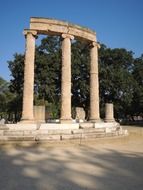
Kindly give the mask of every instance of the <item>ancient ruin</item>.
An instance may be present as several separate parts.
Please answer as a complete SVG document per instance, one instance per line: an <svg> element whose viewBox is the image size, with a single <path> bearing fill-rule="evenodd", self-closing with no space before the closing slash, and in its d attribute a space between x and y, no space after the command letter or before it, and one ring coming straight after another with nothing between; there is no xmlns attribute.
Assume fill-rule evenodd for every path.
<svg viewBox="0 0 143 190"><path fill-rule="evenodd" d="M61 114L60 123L72 123L71 112L71 41L75 38L88 41L90 48L91 63L90 64L90 122L97 122L100 120L99 107L99 96L98 73L98 51L99 45L96 38L96 33L86 28L85 28L65 22L51 19L39 18L31 18L30 23L30 29L25 29L24 34L26 38L26 49L25 60L24 83L23 107L22 116L22 122L34 122L33 108L33 104L34 74L34 68L35 46L35 39L38 34L53 35L57 35L61 36L62 40L62 74L61 95Z"/></svg>
<svg viewBox="0 0 143 190"><path fill-rule="evenodd" d="M24 140L28 139L35 140L57 140L70 139L81 138L82 133L82 138L93 137L95 138L99 136L100 137L108 136L123 135L127 133L127 131L122 130L118 123L114 120L113 104L106 104L106 112L105 121L101 121L100 117L99 100L99 90L98 67L98 52L99 44L97 43L96 34L95 32L89 29L76 25L66 22L53 19L31 17L30 22L30 29L25 29L24 33L26 41L25 62L24 77L23 106L21 122L17 124L7 124L7 131L3 131L1 138L8 139L19 139ZM36 122L34 115L35 114L38 119L37 115L41 109L44 114L43 107L36 111L33 104L34 90L34 69L35 47L35 40L39 34L50 35L57 35L61 37L62 41L62 64L61 97L61 115L58 123L50 123ZM80 120L77 122L72 119L71 114L71 41L74 39L86 40L89 43L90 51L90 114L89 121L80 122ZM42 121L45 119L41 115Z"/></svg>

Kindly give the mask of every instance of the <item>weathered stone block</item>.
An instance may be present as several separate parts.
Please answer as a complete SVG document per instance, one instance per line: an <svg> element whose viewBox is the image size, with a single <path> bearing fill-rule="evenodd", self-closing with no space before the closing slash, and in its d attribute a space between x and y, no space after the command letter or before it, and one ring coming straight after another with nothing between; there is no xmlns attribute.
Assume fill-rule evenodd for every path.
<svg viewBox="0 0 143 190"><path fill-rule="evenodd" d="M84 122L85 118L85 112L83 108L81 107L76 107L76 111L75 109L76 113L76 120L80 120L78 121L83 120Z"/></svg>
<svg viewBox="0 0 143 190"><path fill-rule="evenodd" d="M91 123L86 122L88 123L84 122L86 123L81 123L79 124L80 128L93 128L95 126L93 125L95 124Z"/></svg>
<svg viewBox="0 0 143 190"><path fill-rule="evenodd" d="M45 121L45 106L34 106L34 120L37 122L39 122L42 123L40 122L44 123Z"/></svg>

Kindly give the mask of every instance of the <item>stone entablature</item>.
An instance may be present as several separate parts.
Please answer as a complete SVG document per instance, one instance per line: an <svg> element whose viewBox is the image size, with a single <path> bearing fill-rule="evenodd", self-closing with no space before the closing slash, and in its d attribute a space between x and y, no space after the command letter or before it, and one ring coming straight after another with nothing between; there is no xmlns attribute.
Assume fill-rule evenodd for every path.
<svg viewBox="0 0 143 190"><path fill-rule="evenodd" d="M64 33L72 35L77 38L80 38L86 40L92 41L96 41L96 33L93 31L87 28L76 25L66 22L53 19L41 18L32 17L30 20L30 29L35 30L36 30L38 34L55 35L60 35Z"/></svg>

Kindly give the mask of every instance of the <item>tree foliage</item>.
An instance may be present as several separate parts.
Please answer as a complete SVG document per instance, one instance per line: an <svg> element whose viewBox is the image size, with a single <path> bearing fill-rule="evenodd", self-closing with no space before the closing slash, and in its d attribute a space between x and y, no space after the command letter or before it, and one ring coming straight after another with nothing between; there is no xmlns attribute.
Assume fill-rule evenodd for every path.
<svg viewBox="0 0 143 190"><path fill-rule="evenodd" d="M18 94L21 95L23 90L24 73L24 55L22 54L15 53L14 56L14 60L8 61L8 66L10 70L12 79L10 81L10 91Z"/></svg>
<svg viewBox="0 0 143 190"><path fill-rule="evenodd" d="M99 63L100 69L100 76L99 74L100 82L100 91L101 103L103 104L106 102L112 102L115 104L115 108L117 116L120 117L129 113L129 111L131 104L133 100L133 94L135 87L136 82L135 81L132 73L134 68L134 62L133 53L130 51L125 50L127 49L112 49L108 48L104 45L102 45L100 50L99 53L100 65Z"/></svg>
<svg viewBox="0 0 143 190"><path fill-rule="evenodd" d="M134 65L133 76L136 82L136 84L133 94L133 99L131 107L132 109L132 116L133 114L135 115L139 115L143 116L143 55L139 56L141 57L135 59L134 61Z"/></svg>
<svg viewBox="0 0 143 190"><path fill-rule="evenodd" d="M56 103L59 101L60 89L60 81L61 73L60 75L61 63L61 59L60 38L54 37L56 36L52 37L49 36L49 37L43 39L40 46L36 48L35 70L35 95L36 95L38 99L42 99L47 100L55 104Z"/></svg>
<svg viewBox="0 0 143 190"><path fill-rule="evenodd" d="M14 98L13 92L12 94L9 90L9 83L2 78L0 76L0 118L8 116L10 113L10 105L12 101Z"/></svg>
<svg viewBox="0 0 143 190"><path fill-rule="evenodd" d="M75 41L72 45L72 102L73 106L80 106L84 108L85 110L88 106L89 108L89 57L89 47L87 43L78 41Z"/></svg>

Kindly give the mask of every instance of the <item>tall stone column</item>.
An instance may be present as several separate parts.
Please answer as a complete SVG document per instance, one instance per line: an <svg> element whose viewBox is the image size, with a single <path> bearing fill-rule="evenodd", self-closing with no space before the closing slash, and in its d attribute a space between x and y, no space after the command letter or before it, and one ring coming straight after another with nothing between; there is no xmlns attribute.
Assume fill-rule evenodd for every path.
<svg viewBox="0 0 143 190"><path fill-rule="evenodd" d="M100 117L99 102L99 88L98 71L98 47L99 47L98 43L94 42L93 41L90 45L90 121L93 122L98 122L100 121Z"/></svg>
<svg viewBox="0 0 143 190"><path fill-rule="evenodd" d="M68 34L62 34L63 41L62 42L62 70L61 87L61 115L60 122L63 123L70 123L72 122L71 113L71 40L75 38L74 37Z"/></svg>
<svg viewBox="0 0 143 190"><path fill-rule="evenodd" d="M35 39L37 32L33 30L24 30L24 34L26 38L26 44L25 59L24 76L24 81L23 98L23 104L22 117L21 122L30 123L30 122L34 122L33 109L33 105L34 87L34 67L35 49Z"/></svg>

